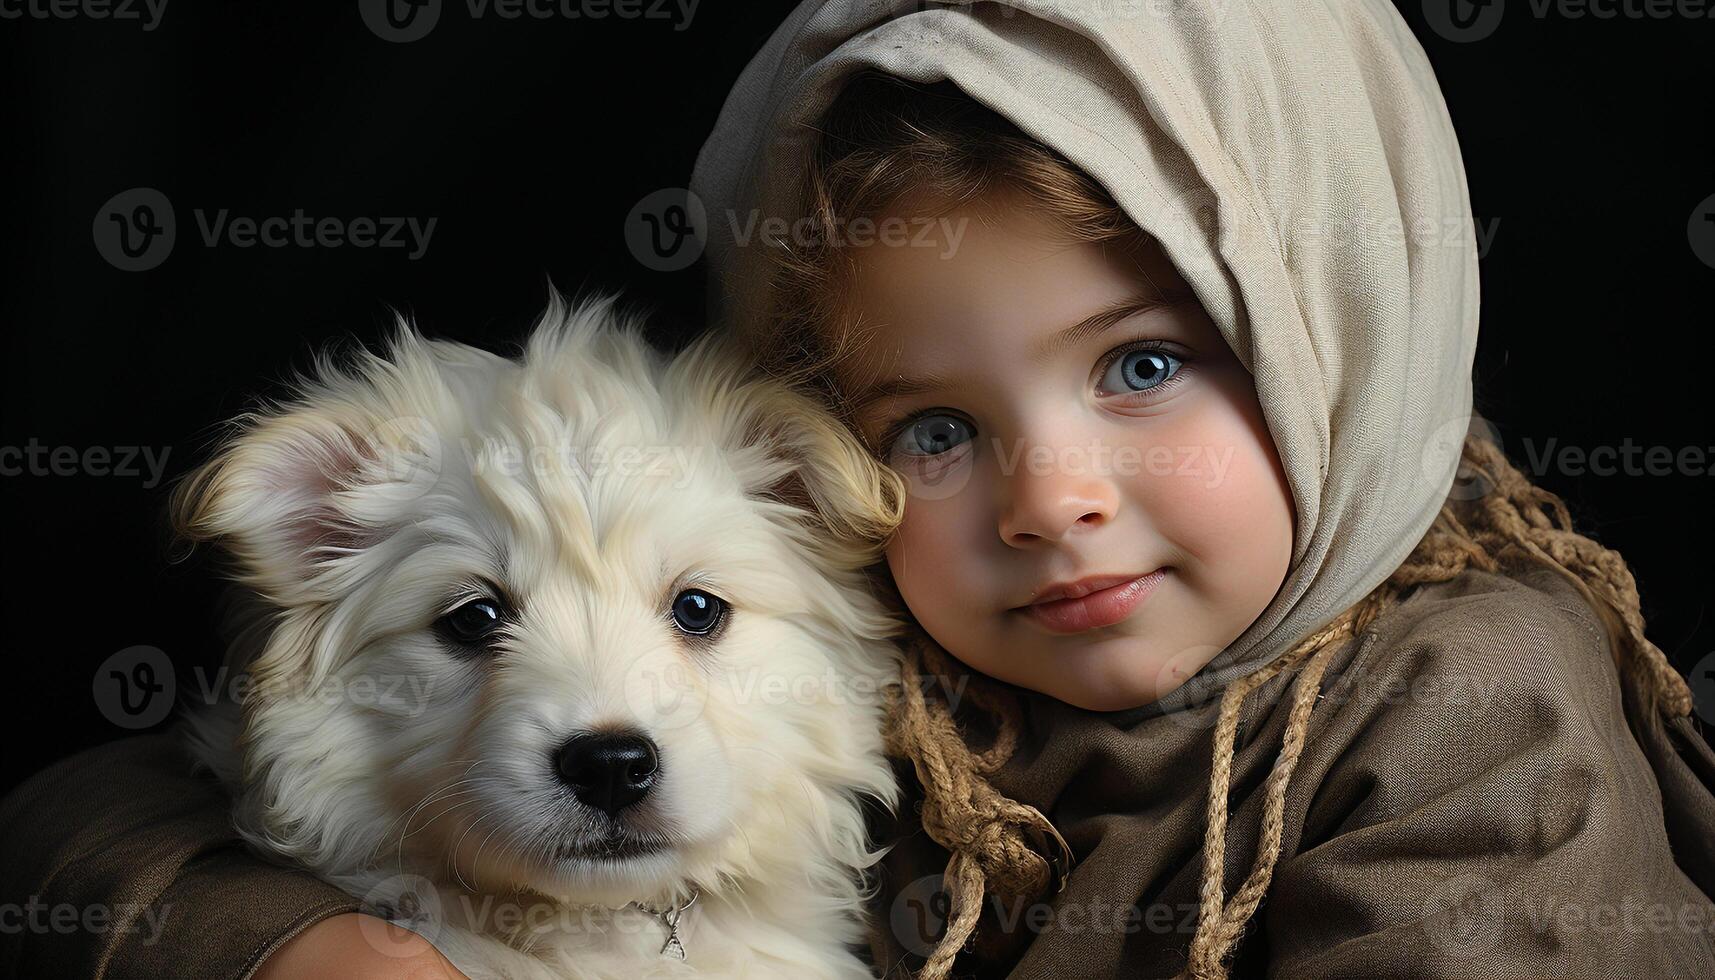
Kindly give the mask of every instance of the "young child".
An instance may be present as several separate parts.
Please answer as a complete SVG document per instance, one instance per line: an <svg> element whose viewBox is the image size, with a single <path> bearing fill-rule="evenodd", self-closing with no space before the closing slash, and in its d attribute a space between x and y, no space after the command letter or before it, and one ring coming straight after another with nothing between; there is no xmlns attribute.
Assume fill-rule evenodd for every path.
<svg viewBox="0 0 1715 980"><path fill-rule="evenodd" d="M882 3L827 2L801 5L737 82L691 183L710 216L711 306L775 371L819 388L912 491L883 576L920 629L890 738L921 780L920 825L898 829L877 956L885 969L926 954L922 975L1105 976L1715 976L1715 757L1691 725L1688 687L1645 636L1634 581L1619 556L1573 531L1563 503L1527 481L1473 422L1470 382L1479 298L1472 217L1455 135L1425 56L1388 2Z"/></svg>
<svg viewBox="0 0 1715 980"><path fill-rule="evenodd" d="M1031 0L963 4L811 0L779 29L737 84L692 180L710 215L711 298L721 328L745 332L769 368L820 390L912 492L878 578L917 625L889 739L921 786L890 835L873 936L879 973L920 969L923 976L1715 976L1715 756L1692 727L1688 689L1644 635L1635 586L1621 558L1574 532L1562 502L1528 482L1472 424L1470 374L1477 320L1476 247L1457 144L1426 60L1386 2ZM218 795L178 772L162 741L137 738L101 765L62 766L0 813L0 849L72 900L175 902L155 943L85 933L32 939L28 962L0 935L0 969L146 975L373 970L350 900L305 875L245 857L225 829ZM41 846L66 810L119 770L128 775L102 825L72 845Z"/></svg>

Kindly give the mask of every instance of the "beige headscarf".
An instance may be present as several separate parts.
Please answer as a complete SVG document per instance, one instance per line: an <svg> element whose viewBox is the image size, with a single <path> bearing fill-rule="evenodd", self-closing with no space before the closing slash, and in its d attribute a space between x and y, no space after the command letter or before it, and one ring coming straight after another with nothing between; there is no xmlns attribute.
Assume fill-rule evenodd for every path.
<svg viewBox="0 0 1715 980"><path fill-rule="evenodd" d="M711 311L717 328L743 330L766 322L769 303L762 221L797 218L790 195L816 141L814 122L853 73L872 68L919 83L947 79L1086 171L1163 247L1251 373L1293 495L1297 518L1293 563L1279 594L1253 625L1191 682L1136 714L1141 717L1202 703L1234 679L1255 671L1362 599L1397 568L1434 521L1453 483L1471 414L1471 373L1478 319L1477 249L1464 174L1452 126L1425 54L1387 0L1011 0L927 4L910 0L807 0L788 17L741 75L697 161L690 188L706 209Z"/></svg>

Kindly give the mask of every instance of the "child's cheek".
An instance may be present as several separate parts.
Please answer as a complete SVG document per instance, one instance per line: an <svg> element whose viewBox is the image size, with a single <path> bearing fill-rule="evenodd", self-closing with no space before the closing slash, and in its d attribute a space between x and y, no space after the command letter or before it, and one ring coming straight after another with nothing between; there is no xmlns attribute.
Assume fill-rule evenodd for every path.
<svg viewBox="0 0 1715 980"><path fill-rule="evenodd" d="M1245 620L1221 630L1236 636L1264 609L1284 579L1290 561L1294 521L1290 492L1247 375L1238 372L1213 379L1191 405L1164 422L1155 435L1174 448L1174 474L1135 487L1156 529L1190 560L1179 571L1186 584L1200 592L1217 618Z"/></svg>
<svg viewBox="0 0 1715 980"><path fill-rule="evenodd" d="M941 636L936 626L958 619L944 614L944 610L969 609L979 600L977 578L970 566L974 556L987 553L977 535L980 529L967 491L946 499L915 497L908 501L904 518L885 551L895 582L912 613L946 645L957 640Z"/></svg>

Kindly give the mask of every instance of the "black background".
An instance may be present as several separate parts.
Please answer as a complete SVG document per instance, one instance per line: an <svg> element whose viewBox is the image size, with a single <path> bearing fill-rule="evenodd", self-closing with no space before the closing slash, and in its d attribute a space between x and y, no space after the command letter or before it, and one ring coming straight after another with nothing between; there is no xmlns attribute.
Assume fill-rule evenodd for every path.
<svg viewBox="0 0 1715 980"><path fill-rule="evenodd" d="M519 338L542 302L548 276L563 289L615 288L660 311L663 337L679 335L699 320L703 271L652 272L631 257L621 227L632 206L653 190L683 186L732 80L792 5L758 0L702 0L685 30L664 19L472 18L464 2L448 1L433 32L413 43L388 43L364 25L356 2L223 4L175 0L152 31L133 20L0 19L6 219L0 228L6 377L0 446L168 447L168 482L205 454L214 426L309 360L306 352L339 337L379 338L397 306L429 333L500 349ZM1402 11L1430 54L1461 137L1477 218L1496 233L1483 263L1484 314L1477 373L1479 401L1521 463L1530 445L1715 447L1709 381L1715 308L1715 271L1691 249L1687 225L1715 188L1715 20L1574 17L1515 3L1489 38L1454 42L1433 32L1419 0L1402 0ZM0 789L65 753L129 733L106 720L90 695L95 667L117 650L145 643L168 652L181 676L219 662L210 613L216 588L202 565L167 562L163 486L144 488L145 476L0 476L6 665L0 683L0 730L8 771ZM1709 469L1665 476L1589 476L1551 468L1535 478L1566 498L1585 528L1625 555L1639 578L1652 638L1687 672L1715 650ZM191 214L221 210L249 217L408 215L438 220L425 254L413 261L400 249L204 246ZM179 237L170 258L152 271L120 272L95 250L91 225L106 200L136 186L160 189L176 207ZM1715 723L1707 689L1699 709Z"/></svg>

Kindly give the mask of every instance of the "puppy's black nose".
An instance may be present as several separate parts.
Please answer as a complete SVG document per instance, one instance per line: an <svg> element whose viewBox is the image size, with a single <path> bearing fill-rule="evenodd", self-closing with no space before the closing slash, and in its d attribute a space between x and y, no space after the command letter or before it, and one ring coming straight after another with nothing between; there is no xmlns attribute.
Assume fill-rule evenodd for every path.
<svg viewBox="0 0 1715 980"><path fill-rule="evenodd" d="M573 737L557 750L554 761L559 777L582 803L615 816L622 809L642 799L651 790L658 768L658 759L656 745L648 738L632 732L583 733Z"/></svg>

